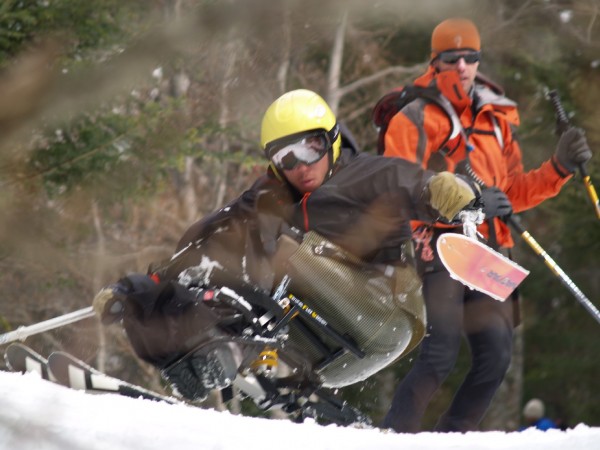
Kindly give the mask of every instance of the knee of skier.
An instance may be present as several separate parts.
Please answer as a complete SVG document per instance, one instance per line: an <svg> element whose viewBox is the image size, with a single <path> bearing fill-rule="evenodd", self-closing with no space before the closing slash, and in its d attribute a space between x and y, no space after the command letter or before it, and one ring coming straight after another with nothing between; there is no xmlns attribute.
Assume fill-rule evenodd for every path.
<svg viewBox="0 0 600 450"><path fill-rule="evenodd" d="M483 343L479 345L479 349L472 349L473 355L473 367L481 373L481 379L487 381L502 379L509 368L512 356L512 334L498 330L494 330L487 333L488 337Z"/></svg>
<svg viewBox="0 0 600 450"><path fill-rule="evenodd" d="M454 368L459 352L461 346L462 338L460 331L454 327L445 328L440 321L436 321L436 325L429 325L427 331L427 335L422 342L419 357L416 364L425 372L433 375L438 381L441 384Z"/></svg>
<svg viewBox="0 0 600 450"><path fill-rule="evenodd" d="M511 359L510 352L504 349L499 351L499 353L490 353L481 365L482 381L487 381L502 380L504 377L509 367Z"/></svg>
<svg viewBox="0 0 600 450"><path fill-rule="evenodd" d="M446 351L430 352L423 358L422 356L417 364L417 365L421 367L420 370L424 375L427 374L435 380L438 386L442 384L447 377L452 371L455 365L458 353L451 348L447 348Z"/></svg>

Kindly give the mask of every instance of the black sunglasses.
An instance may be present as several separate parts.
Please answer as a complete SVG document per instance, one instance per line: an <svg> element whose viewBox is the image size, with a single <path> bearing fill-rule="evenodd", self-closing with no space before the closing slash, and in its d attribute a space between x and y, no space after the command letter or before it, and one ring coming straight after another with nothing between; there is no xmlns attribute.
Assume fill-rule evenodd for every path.
<svg viewBox="0 0 600 450"><path fill-rule="evenodd" d="M462 58L468 64L473 64L480 61L481 57L480 52L473 51L473 52L464 53L450 52L443 52L439 54L439 58L443 63L450 64L455 64Z"/></svg>

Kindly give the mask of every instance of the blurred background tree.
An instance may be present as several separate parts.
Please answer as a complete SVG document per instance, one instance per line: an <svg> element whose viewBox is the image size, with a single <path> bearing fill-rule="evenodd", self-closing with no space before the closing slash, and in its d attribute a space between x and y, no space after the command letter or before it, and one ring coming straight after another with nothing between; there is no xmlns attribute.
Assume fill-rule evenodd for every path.
<svg viewBox="0 0 600 450"><path fill-rule="evenodd" d="M503 86L520 107L522 123L519 132L526 169L535 167L551 155L556 144L553 110L546 98L547 90L557 88L574 123L585 128L592 150L600 145L598 102L600 98L600 7L595 0L372 1L258 0L97 0L4 0L0 2L0 288L0 332L86 307L99 287L129 272L144 271L150 262L169 257L178 238L192 222L238 195L265 168L257 139L262 112L282 92L301 87L316 90L329 100L354 134L363 151L374 152L377 137L370 118L371 108L382 94L413 79L427 67L431 29L440 21L450 16L467 16L480 26L484 50L481 70ZM523 242L517 242L516 259L532 272L521 288L523 323L518 327L512 368L483 425L487 429L517 429L521 405L532 395L544 399L549 414L573 426L580 422L600 424L600 407L594 402L599 361L595 356L598 340L598 325ZM599 263L600 227L577 176L558 197L522 215L523 224L593 302L600 291ZM119 327L105 328L92 319L27 339L29 344L43 353L63 348L122 378L162 390L156 371L136 361ZM363 383L341 390L344 397L379 420L387 409L394 387L416 357L415 352ZM428 411L425 426L429 427L448 403L469 362L466 348L456 368ZM600 172L597 156L588 167L592 177Z"/></svg>

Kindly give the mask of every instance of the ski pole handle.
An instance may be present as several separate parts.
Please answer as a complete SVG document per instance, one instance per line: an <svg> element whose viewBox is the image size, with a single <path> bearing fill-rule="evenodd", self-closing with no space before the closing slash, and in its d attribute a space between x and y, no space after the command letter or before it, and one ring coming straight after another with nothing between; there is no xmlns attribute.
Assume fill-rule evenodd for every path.
<svg viewBox="0 0 600 450"><path fill-rule="evenodd" d="M557 121L556 128L556 132L559 136L563 134L570 126L568 116L562 105L559 94L556 90L551 90L548 94L550 101L554 108Z"/></svg>
<svg viewBox="0 0 600 450"><path fill-rule="evenodd" d="M21 326L14 330L0 335L0 345L12 342L19 340L23 340L30 336L75 322L91 317L95 315L94 309L90 306L58 317L27 326Z"/></svg>
<svg viewBox="0 0 600 450"><path fill-rule="evenodd" d="M477 230L477 226L484 222L485 216L482 209L463 210L459 212L458 217L463 225L463 234L466 236L477 240L477 236L482 237L482 236Z"/></svg>
<svg viewBox="0 0 600 450"><path fill-rule="evenodd" d="M558 135L560 135L566 131L570 126L569 120L560 100L560 96L556 90L552 90L548 94L550 100L554 108L557 120L556 129ZM597 218L600 219L600 205L598 196L589 174L588 174L584 164L580 164L579 169L582 176L583 182L588 195L594 207Z"/></svg>

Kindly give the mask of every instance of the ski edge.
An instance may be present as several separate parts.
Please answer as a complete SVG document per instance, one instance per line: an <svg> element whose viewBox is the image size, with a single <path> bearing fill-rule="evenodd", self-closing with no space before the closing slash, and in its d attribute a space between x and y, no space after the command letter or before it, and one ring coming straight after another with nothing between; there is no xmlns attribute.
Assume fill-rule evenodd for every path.
<svg viewBox="0 0 600 450"><path fill-rule="evenodd" d="M140 398L148 400L163 402L170 404L185 404L177 398L161 394L137 385L125 381L102 372L76 357L66 352L60 351L55 351L48 356L48 366L56 378L58 383L67 387L93 393L101 393L116 394L132 398Z"/></svg>

